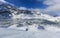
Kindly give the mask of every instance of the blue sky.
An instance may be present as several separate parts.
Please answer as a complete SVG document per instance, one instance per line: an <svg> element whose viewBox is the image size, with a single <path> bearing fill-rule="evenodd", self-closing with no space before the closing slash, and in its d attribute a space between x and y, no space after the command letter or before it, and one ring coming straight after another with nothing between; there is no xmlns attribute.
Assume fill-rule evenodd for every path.
<svg viewBox="0 0 60 38"><path fill-rule="evenodd" d="M48 7L48 5L44 4L43 5L44 0L4 0L6 1L13 4L18 7L22 7L33 8L42 8L43 9Z"/></svg>

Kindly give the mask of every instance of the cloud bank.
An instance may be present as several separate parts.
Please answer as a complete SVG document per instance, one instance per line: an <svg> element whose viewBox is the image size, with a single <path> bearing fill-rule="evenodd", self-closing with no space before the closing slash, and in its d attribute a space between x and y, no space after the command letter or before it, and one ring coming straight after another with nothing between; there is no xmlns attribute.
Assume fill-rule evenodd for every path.
<svg viewBox="0 0 60 38"><path fill-rule="evenodd" d="M60 0L47 0L43 3L50 6L49 7L43 10L46 12L46 13L54 15L60 15Z"/></svg>

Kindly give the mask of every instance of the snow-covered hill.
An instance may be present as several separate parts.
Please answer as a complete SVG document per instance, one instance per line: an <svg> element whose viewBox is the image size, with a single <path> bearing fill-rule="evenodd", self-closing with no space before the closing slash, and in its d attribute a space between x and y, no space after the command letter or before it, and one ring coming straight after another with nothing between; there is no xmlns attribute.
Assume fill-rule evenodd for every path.
<svg viewBox="0 0 60 38"><path fill-rule="evenodd" d="M17 29L18 30L40 31L42 29L44 30L48 29L48 26L50 28L51 26L54 27L52 29L54 28L57 27L57 28L60 28L60 18L59 17L53 17L54 16L48 15L48 14L44 14L42 12L40 9L28 9L28 8L22 9L22 8L20 8L19 9L14 6L15 5L9 4L9 3L3 3L3 2L0 2L0 15L2 15L0 18L2 18L4 20L0 21L0 26L1 28ZM9 19L6 18L7 16ZM2 15L2 13L5 15ZM5 20L4 18L6 18ZM7 11L5 12L5 11ZM3 16L5 16L3 17ZM5 17L6 16L6 17Z"/></svg>
<svg viewBox="0 0 60 38"><path fill-rule="evenodd" d="M38 30L42 29L46 29L47 28L48 30L47 25L48 27L52 26L53 28L52 29L56 27L59 27L56 29L60 28L60 22L59 24L60 20L59 22L60 19L56 17L51 16L46 14L44 14L39 10L35 10L31 9L33 10L27 9L20 9L20 11L13 15L14 23L16 23L8 28L13 28L14 26L14 29L21 29L21 28L25 30L26 29L28 29L33 30L33 29L37 30L40 29ZM21 25L22 25L22 26L21 27ZM18 26L20 27L17 27Z"/></svg>

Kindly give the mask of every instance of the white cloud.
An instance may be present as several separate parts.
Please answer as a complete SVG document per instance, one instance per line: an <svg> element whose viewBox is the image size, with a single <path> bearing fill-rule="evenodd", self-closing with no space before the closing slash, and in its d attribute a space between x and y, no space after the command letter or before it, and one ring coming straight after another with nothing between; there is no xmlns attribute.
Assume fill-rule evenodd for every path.
<svg viewBox="0 0 60 38"><path fill-rule="evenodd" d="M52 11L54 15L54 12L59 15L60 15L60 0L47 0L43 3L50 6L49 7L43 10L47 11L45 12L48 13L52 13Z"/></svg>
<svg viewBox="0 0 60 38"><path fill-rule="evenodd" d="M47 0L43 3L49 5L56 4L60 4L60 0Z"/></svg>
<svg viewBox="0 0 60 38"><path fill-rule="evenodd" d="M7 2L4 0L0 0L2 2Z"/></svg>
<svg viewBox="0 0 60 38"><path fill-rule="evenodd" d="M28 8L24 7L20 7L19 9L27 10L26 9Z"/></svg>

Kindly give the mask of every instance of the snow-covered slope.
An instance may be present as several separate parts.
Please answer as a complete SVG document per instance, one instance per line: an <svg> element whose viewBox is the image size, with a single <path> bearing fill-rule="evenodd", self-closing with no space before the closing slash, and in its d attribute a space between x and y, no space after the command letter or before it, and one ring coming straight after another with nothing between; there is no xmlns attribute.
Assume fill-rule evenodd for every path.
<svg viewBox="0 0 60 38"><path fill-rule="evenodd" d="M43 30L45 31L36 32L24 31L15 30L11 29L1 29L0 27L0 38L60 38L60 32L55 32L47 31Z"/></svg>
<svg viewBox="0 0 60 38"><path fill-rule="evenodd" d="M33 30L33 29L38 30L38 29L40 30L40 29L43 29L44 28L45 30L47 29L48 30L49 28L46 28L51 26L54 27L52 28L54 30L53 28L58 27L57 29L60 28L60 23L59 23L60 21L58 21L58 18L46 14L44 14L40 11L37 10L37 11L36 10L29 10L29 9L25 9L24 11L23 9L20 9L20 12L15 15L13 15L13 19L16 19L14 20L15 24L17 24L17 25L14 25L8 28L11 28L12 27L13 28L15 26L15 29L20 29L21 27L17 27L18 26L22 25L22 28L26 28L24 29L25 30L25 29ZM16 27L17 27L17 28ZM41 28L42 27L42 28ZM36 28L37 28L37 29Z"/></svg>
<svg viewBox="0 0 60 38"><path fill-rule="evenodd" d="M40 31L42 28L43 30L49 29L47 27L49 27L52 26L54 28L54 27L57 27L60 28L60 23L59 22L60 22L60 18L56 17L50 16L51 15L43 14L41 10L36 10L36 9L20 9L20 8L18 9L18 8L14 7L14 5L8 3L3 3L2 1L0 5L2 6L0 7L1 8L0 10L2 10L4 6L4 10L6 7L7 11L10 11L8 12L9 14L7 14L7 12L6 13L4 11L5 15L7 14L7 16L11 16L12 17L6 20L3 20L4 22L2 22L0 21L1 23L0 23L0 26L1 28L10 28L10 29L17 29L18 30ZM2 7L2 8L1 7ZM2 11L3 12L3 11Z"/></svg>

